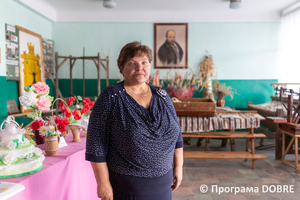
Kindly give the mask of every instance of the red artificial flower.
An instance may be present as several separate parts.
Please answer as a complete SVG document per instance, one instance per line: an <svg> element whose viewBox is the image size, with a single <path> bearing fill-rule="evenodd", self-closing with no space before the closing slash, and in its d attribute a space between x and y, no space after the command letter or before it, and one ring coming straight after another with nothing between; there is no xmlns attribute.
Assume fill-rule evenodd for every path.
<svg viewBox="0 0 300 200"><path fill-rule="evenodd" d="M82 114L78 111L74 110L72 112L73 115L75 120L78 120L82 118L81 115Z"/></svg>
<svg viewBox="0 0 300 200"><path fill-rule="evenodd" d="M67 108L61 108L61 112L64 112L62 113L67 112Z"/></svg>
<svg viewBox="0 0 300 200"><path fill-rule="evenodd" d="M75 101L75 98L71 96L72 97L70 97L66 100L72 102Z"/></svg>
<svg viewBox="0 0 300 200"><path fill-rule="evenodd" d="M94 108L93 107L95 103L96 102L91 102L90 104L90 108Z"/></svg>
<svg viewBox="0 0 300 200"><path fill-rule="evenodd" d="M65 125L66 125L70 124L69 120L65 117L63 118L62 118L61 122Z"/></svg>
<svg viewBox="0 0 300 200"><path fill-rule="evenodd" d="M85 107L81 109L81 114L86 114L84 113L89 112L87 111L90 110Z"/></svg>
<svg viewBox="0 0 300 200"><path fill-rule="evenodd" d="M56 116L54 120L57 125L59 122L61 122L61 119L60 118Z"/></svg>
<svg viewBox="0 0 300 200"><path fill-rule="evenodd" d="M58 131L63 132L65 131L65 124L64 124L61 122L57 124L57 127Z"/></svg>
<svg viewBox="0 0 300 200"><path fill-rule="evenodd" d="M64 102L62 101L61 100L58 104L58 106L62 109L64 106Z"/></svg>
<svg viewBox="0 0 300 200"><path fill-rule="evenodd" d="M38 121L36 121L31 124L31 129L36 130L37 130L41 127L41 123Z"/></svg>
<svg viewBox="0 0 300 200"><path fill-rule="evenodd" d="M90 109L90 105L89 104L85 104L84 107L85 109L89 110Z"/></svg>
<svg viewBox="0 0 300 200"><path fill-rule="evenodd" d="M75 121L76 120L80 120L82 117L78 114L74 116Z"/></svg>
<svg viewBox="0 0 300 200"><path fill-rule="evenodd" d="M65 111L64 113L65 117L69 118L71 116L71 112Z"/></svg>
<svg viewBox="0 0 300 200"><path fill-rule="evenodd" d="M66 102L67 106L72 106L73 102L72 104L72 101L67 100Z"/></svg>
<svg viewBox="0 0 300 200"><path fill-rule="evenodd" d="M92 101L88 98L83 98L82 103L84 105L88 104Z"/></svg>

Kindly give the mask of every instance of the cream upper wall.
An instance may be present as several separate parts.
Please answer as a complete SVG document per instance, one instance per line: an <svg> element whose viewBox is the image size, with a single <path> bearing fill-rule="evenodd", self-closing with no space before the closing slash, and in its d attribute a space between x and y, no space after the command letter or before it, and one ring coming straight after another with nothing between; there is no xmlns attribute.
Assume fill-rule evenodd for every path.
<svg viewBox="0 0 300 200"><path fill-rule="evenodd" d="M188 23L188 66L196 72L200 62L207 50L213 57L217 73L217 78L222 79L278 79L278 67L277 62L279 50L279 43L281 23ZM109 67L110 79L118 79L120 75L118 70L116 61L120 50L126 43L134 41L140 41L154 50L154 23L55 23L53 37L55 41L55 51L58 51L60 55L66 56L70 55L75 56L81 56L85 46L85 56L96 56L103 49L106 55L110 48L110 65ZM86 70L86 78L91 79L97 78L97 72L94 62L85 62ZM82 61L76 61L73 71L73 78L82 78ZM59 72L59 78L69 78L69 62L66 62L61 68ZM162 78L166 76L168 69L159 69ZM105 71L101 68L101 78L105 78ZM152 75L155 71L152 62Z"/></svg>

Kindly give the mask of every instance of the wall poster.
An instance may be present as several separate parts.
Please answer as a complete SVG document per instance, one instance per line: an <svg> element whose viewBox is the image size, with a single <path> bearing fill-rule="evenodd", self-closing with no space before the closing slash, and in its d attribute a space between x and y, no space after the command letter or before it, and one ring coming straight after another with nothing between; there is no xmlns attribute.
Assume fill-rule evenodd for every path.
<svg viewBox="0 0 300 200"><path fill-rule="evenodd" d="M54 46L54 42L55 41L44 38L43 39L43 47L44 61L45 75L46 79L49 79L49 74L51 74L53 78L54 72L53 64Z"/></svg>
<svg viewBox="0 0 300 200"><path fill-rule="evenodd" d="M5 41L6 65L6 80L10 80L19 81L20 79L19 60L19 29L14 26L7 24L5 24L5 32L6 30L5 37Z"/></svg>

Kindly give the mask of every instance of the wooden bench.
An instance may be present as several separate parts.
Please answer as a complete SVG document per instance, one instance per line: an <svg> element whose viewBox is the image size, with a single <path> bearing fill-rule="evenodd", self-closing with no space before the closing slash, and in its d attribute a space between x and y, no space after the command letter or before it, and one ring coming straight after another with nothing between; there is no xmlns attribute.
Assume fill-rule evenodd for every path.
<svg viewBox="0 0 300 200"><path fill-rule="evenodd" d="M260 154L255 154L255 144L254 142L256 138L264 138L267 136L261 133L260 133L238 132L204 132L206 133L196 134L183 134L182 137L186 137L191 138L189 137L204 138L208 139L213 138L227 138L231 139L238 138L246 138L246 148L245 152L240 152L230 151L232 152L214 151L213 152L207 151L202 152L196 151L184 151L183 156L187 159L241 159L245 159L246 162L248 158L252 160L252 168L255 169L255 161L258 159L267 159L266 155ZM249 149L249 145L251 139L251 150Z"/></svg>

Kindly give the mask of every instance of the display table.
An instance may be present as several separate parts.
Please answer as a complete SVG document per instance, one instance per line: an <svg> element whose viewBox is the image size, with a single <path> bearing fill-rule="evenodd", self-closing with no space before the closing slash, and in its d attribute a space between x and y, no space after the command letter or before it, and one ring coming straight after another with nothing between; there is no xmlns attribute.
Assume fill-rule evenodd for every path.
<svg viewBox="0 0 300 200"><path fill-rule="evenodd" d="M25 189L9 199L10 200L62 200L81 200L86 199L90 200L99 199L97 196L97 187L96 182L90 162L85 160L85 153L86 139L83 133L81 135L81 142L72 142L72 136L65 138L68 145L59 149L59 153L54 156L45 156L45 159L43 163L43 168L38 172L29 175L16 178L6 179L1 180L4 182L11 182L21 184L25 186ZM43 150L44 155L43 145L36 145Z"/></svg>
<svg viewBox="0 0 300 200"><path fill-rule="evenodd" d="M199 117L190 116L188 112L187 113L181 112L181 116L178 116L178 120L181 127L182 135L183 138L189 138L193 137L203 139L201 138L206 138L205 152L195 151L184 151L183 154L184 158L189 159L246 159L244 160L251 159L252 161L252 168L255 169L255 164L256 160L261 159L267 159L267 156L260 154L255 154L255 148L254 146L256 138L265 138L266 136L260 133L254 133L254 128L260 127L260 120L264 118L259 115L255 112L251 111L245 111L231 110L229 111L217 110L215 115L212 117L208 116L208 117L199 116ZM231 143L231 148L232 152L221 151L219 152L214 151L210 152L209 150L210 138L226 139L230 139ZM246 143L245 146L245 151L237 152L235 150L235 138L245 138ZM241 129L247 129L247 131L241 131ZM251 143L251 149L249 149L250 141Z"/></svg>

